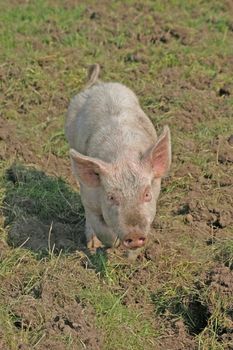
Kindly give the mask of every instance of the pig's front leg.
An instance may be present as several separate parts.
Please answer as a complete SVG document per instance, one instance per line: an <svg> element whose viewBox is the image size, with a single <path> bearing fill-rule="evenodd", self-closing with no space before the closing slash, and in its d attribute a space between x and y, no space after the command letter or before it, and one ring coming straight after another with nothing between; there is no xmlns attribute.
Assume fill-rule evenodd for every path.
<svg viewBox="0 0 233 350"><path fill-rule="evenodd" d="M85 206L86 224L86 230L85 230L87 242L88 244L88 248L94 246L94 249L105 246L106 248L115 247L119 245L119 240L111 229L111 228L107 226L102 215L94 213L93 211L86 207Z"/></svg>
<svg viewBox="0 0 233 350"><path fill-rule="evenodd" d="M88 218L86 218L85 231L86 238L87 244L87 248L90 250L94 251L98 248L102 247L103 246L101 242L97 237L89 221L88 222Z"/></svg>

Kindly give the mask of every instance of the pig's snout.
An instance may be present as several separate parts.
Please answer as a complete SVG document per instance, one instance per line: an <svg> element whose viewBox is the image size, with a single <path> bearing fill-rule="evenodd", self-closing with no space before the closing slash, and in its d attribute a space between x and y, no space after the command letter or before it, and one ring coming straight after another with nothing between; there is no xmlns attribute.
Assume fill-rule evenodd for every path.
<svg viewBox="0 0 233 350"><path fill-rule="evenodd" d="M144 246L146 242L146 236L141 233L135 232L133 232L129 234L124 238L123 243L124 246L129 249L135 249L140 248Z"/></svg>

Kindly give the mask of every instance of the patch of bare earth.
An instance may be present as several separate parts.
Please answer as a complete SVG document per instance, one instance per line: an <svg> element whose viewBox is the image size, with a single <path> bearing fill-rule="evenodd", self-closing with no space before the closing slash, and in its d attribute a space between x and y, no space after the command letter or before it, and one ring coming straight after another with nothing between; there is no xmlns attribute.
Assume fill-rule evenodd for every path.
<svg viewBox="0 0 233 350"><path fill-rule="evenodd" d="M15 333L22 329L30 333L32 340L34 334L34 343L37 343L37 348L41 350L48 349L63 349L67 346L63 339L72 337L72 344L70 348L75 350L85 348L87 349L100 350L102 345L102 336L96 328L95 321L95 313L91 305L84 302L78 297L78 289L74 297L70 297L63 285L63 280L65 280L70 273L69 269L65 272L65 266L60 266L61 270L60 274L51 272L44 273L43 268L40 272L43 277L41 280L34 284L32 288L27 289L27 276L23 272L16 278L8 278L5 282L5 286L3 296L9 307L9 314L14 320ZM71 278L81 279L83 288L85 288L85 278L75 272ZM30 345L23 341L17 345L19 349L31 349ZM6 286L8 291L6 294Z"/></svg>

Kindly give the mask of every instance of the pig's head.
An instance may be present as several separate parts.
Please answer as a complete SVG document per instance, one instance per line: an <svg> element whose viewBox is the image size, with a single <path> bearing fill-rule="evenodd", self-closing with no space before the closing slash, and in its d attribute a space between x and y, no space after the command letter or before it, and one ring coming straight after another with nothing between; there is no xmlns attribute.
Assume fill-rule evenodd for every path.
<svg viewBox="0 0 233 350"><path fill-rule="evenodd" d="M170 132L168 127L165 127L163 132L154 145L143 154L138 154L136 157L126 153L114 163L108 163L96 158L92 158L81 154L72 149L70 153L76 168L75 171L81 184L98 190L100 204L102 213L100 219L104 225L107 225L116 235L126 248L131 249L136 249L141 247L145 244L151 225L156 213L156 203L160 192L161 178L166 174L169 169L171 161L171 155Z"/></svg>

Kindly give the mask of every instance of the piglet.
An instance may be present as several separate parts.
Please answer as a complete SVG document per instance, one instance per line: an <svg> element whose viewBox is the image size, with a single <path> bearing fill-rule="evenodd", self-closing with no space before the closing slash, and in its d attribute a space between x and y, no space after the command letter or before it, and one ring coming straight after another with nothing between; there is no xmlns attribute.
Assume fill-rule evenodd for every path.
<svg viewBox="0 0 233 350"><path fill-rule="evenodd" d="M71 100L68 110L65 127L65 132L69 143L71 161L73 172L79 182L81 198L85 210L86 222L85 231L88 248L96 248L101 245L108 247L123 245L132 257L137 255L141 249L146 244L156 212L156 205L161 186L161 180L168 172L171 161L171 147L169 126L165 126L161 134L158 138L153 124L140 107L137 97L130 89L120 83L99 81L100 66L96 64L89 69L89 80L85 88Z"/></svg>

